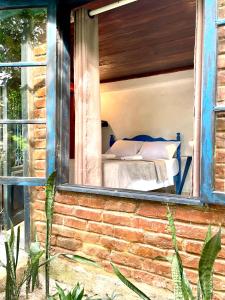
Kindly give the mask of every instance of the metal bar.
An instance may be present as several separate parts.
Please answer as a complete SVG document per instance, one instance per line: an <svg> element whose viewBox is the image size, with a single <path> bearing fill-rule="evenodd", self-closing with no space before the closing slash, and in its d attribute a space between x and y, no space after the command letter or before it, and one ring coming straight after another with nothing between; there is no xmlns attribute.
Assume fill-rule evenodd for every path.
<svg viewBox="0 0 225 300"><path fill-rule="evenodd" d="M26 185L24 188L24 225L25 231L24 229L25 241L25 250L28 251L29 249L31 237L31 230L30 213L30 194L29 189Z"/></svg>
<svg viewBox="0 0 225 300"><path fill-rule="evenodd" d="M175 203L183 205L192 205L196 206L203 205L200 200L199 198L189 198L177 195L170 195L159 193L152 193L142 192L131 190L113 189L98 187L99 188L93 187L82 186L65 184L57 186L57 190L64 191L83 193L101 195L118 197L135 199L149 201L154 201L164 203Z"/></svg>
<svg viewBox="0 0 225 300"><path fill-rule="evenodd" d="M225 19L217 19L216 21L216 25L219 26L224 26L225 24Z"/></svg>
<svg viewBox="0 0 225 300"><path fill-rule="evenodd" d="M221 112L225 111L225 106L215 106L214 109L215 112L220 112L221 110Z"/></svg>
<svg viewBox="0 0 225 300"><path fill-rule="evenodd" d="M41 178L29 177L22 177L4 176L0 176L0 186L1 184L8 185L19 185L26 186L24 185L31 186L41 186L45 185L46 181L46 178L40 177Z"/></svg>
<svg viewBox="0 0 225 300"><path fill-rule="evenodd" d="M0 124L46 124L46 120L44 119L26 119L28 120L22 119L21 120L15 119L10 120L8 119L2 119L1 121L0 119Z"/></svg>
<svg viewBox="0 0 225 300"><path fill-rule="evenodd" d="M48 64L45 62L1 62L0 64L0 68L3 67L13 67L11 68L16 67L34 67L45 66Z"/></svg>
<svg viewBox="0 0 225 300"><path fill-rule="evenodd" d="M92 17L96 15L98 15L105 12L115 9L128 4L138 1L139 0L121 0L116 2L102 7L94 10L92 10L89 12L89 16Z"/></svg>
<svg viewBox="0 0 225 300"><path fill-rule="evenodd" d="M47 124L47 135L46 142L47 142L46 177L48 177L55 169L56 144L56 91L57 87L56 82L56 75L57 55L56 51L57 41L57 28L56 13L57 15L56 6L56 1L50 1L48 9L48 17L47 40L47 76L46 80L47 96L46 106Z"/></svg>
<svg viewBox="0 0 225 300"><path fill-rule="evenodd" d="M216 92L217 54L217 29L215 20L217 13L217 0L205 0L204 7L204 32L203 55L203 67L202 74L204 74L203 78L202 87L202 97L203 101L202 106L202 129L201 166L201 196L205 202L212 200L212 195L214 180L213 181L214 171L214 138L215 140L214 131L214 121L215 115L213 112L215 104Z"/></svg>

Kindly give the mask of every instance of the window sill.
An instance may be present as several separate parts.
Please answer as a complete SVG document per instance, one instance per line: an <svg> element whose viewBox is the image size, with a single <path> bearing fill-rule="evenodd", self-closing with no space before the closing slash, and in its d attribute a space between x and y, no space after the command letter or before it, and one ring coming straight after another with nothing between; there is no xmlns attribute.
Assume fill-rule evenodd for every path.
<svg viewBox="0 0 225 300"><path fill-rule="evenodd" d="M185 205L201 206L205 205L200 201L200 198L189 198L174 194L175 195L167 194L161 194L152 192L150 193L138 191L128 190L116 189L112 189L100 187L100 188L84 186L75 185L67 184L57 185L57 190L62 191L72 192L83 193L98 195L102 195L116 197L133 199L140 200L157 202L166 203L171 203Z"/></svg>

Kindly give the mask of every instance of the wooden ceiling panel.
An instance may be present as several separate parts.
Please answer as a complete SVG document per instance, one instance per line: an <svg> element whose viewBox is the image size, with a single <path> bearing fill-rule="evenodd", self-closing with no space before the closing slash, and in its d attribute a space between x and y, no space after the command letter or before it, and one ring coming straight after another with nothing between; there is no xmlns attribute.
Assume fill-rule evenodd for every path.
<svg viewBox="0 0 225 300"><path fill-rule="evenodd" d="M177 68L184 68L193 66L194 54L195 29L196 7L196 0L138 0L138 1L114 10L99 15L100 66L101 81L111 81L120 79L165 71ZM90 9L94 9L110 3L115 2L115 0L96 0L85 6Z"/></svg>

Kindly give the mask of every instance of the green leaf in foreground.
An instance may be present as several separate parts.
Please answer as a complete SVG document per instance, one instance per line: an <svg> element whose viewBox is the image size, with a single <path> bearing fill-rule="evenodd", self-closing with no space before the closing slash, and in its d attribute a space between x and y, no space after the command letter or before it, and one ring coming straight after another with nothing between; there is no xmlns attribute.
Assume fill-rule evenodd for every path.
<svg viewBox="0 0 225 300"><path fill-rule="evenodd" d="M220 229L217 234L207 241L204 246L202 251L199 263L199 278L201 289L203 295L203 299L206 300L210 300L212 299L213 289L213 266L216 258L221 249L221 229Z"/></svg>
<svg viewBox="0 0 225 300"><path fill-rule="evenodd" d="M114 264L111 263L111 264L116 275L125 285L140 297L141 299L146 300L152 300L149 297L140 290L125 277Z"/></svg>
<svg viewBox="0 0 225 300"><path fill-rule="evenodd" d="M59 255L62 255L64 257L74 261L84 263L95 266L96 267L100 266L94 261L90 259L86 258L82 256L77 255L63 254L63 253Z"/></svg>

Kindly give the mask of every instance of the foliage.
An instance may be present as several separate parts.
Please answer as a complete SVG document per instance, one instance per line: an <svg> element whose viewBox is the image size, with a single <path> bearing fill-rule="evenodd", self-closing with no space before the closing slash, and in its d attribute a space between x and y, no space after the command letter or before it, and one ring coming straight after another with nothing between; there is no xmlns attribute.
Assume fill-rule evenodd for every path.
<svg viewBox="0 0 225 300"><path fill-rule="evenodd" d="M56 174L54 171L54 173L50 175L47 181L46 192L45 215L46 213L46 234L45 253L45 257L47 262L45 266L45 287L46 297L50 296L49 295L49 278L50 260L49 262L50 256L51 237L52 233L52 222L54 205L55 189L55 182Z"/></svg>
<svg viewBox="0 0 225 300"><path fill-rule="evenodd" d="M57 284L56 283L57 293L53 296L51 296L47 299L50 300L114 300L120 295L118 295L114 293L110 296L108 295L107 294L105 298L99 298L95 296L89 296L85 294L84 289L80 284L81 283L77 283L75 287L70 291L68 292L61 287Z"/></svg>
<svg viewBox="0 0 225 300"><path fill-rule="evenodd" d="M27 293L32 282L32 289L33 291L37 281L37 277L39 261L43 253L40 249L38 242L32 243L30 249L27 267L23 275L21 280L17 280L17 271L19 254L20 236L20 227L17 228L17 234L15 239L15 234L13 224L11 228L10 236L6 238L5 245L6 261L6 265L2 263L1 264L6 270L6 277L5 296L5 300L17 300L19 299L22 286L26 283L27 285Z"/></svg>
<svg viewBox="0 0 225 300"><path fill-rule="evenodd" d="M172 276L174 287L174 296L175 300L213 300L213 267L217 256L221 249L221 229L212 237L211 227L209 226L201 254L198 268L199 280L197 287L197 297L195 297L190 284L185 274L182 263L178 248L176 234L176 229L173 217L168 207L167 215L174 251L174 255L171 257L167 257L167 260L171 262L171 266ZM119 279L142 299L148 300L151 299L129 281L124 275L122 275L118 268L117 268L112 264L113 269L115 273Z"/></svg>
<svg viewBox="0 0 225 300"><path fill-rule="evenodd" d="M5 300L18 300L20 296L21 289L25 283L26 285L26 294L33 291L35 287L38 283L38 272L41 266L47 266L45 274L48 290L49 288L49 270L50 262L57 257L62 256L72 261L88 263L92 265L97 266L97 265L94 261L84 257L77 255L71 255L64 253L59 253L53 256L50 255L51 232L54 202L55 188L55 181L56 173L51 174L47 181L46 192L46 218L47 222L46 231L46 241L45 250L42 250L36 236L35 238L35 242L31 243L28 257L27 266L25 270L21 280L17 279L17 270L19 253L20 237L20 227L18 226L16 238L15 237L14 229L13 224L11 227L10 236L6 238L5 244L6 260L6 264L0 261L0 265L6 269L6 277L5 296ZM45 253L45 260L41 262L40 261ZM65 298L68 299L76 299L78 300L83 298ZM84 300L93 300L89 298ZM78 285L76 290L78 293ZM106 300L111 300L110 298Z"/></svg>

